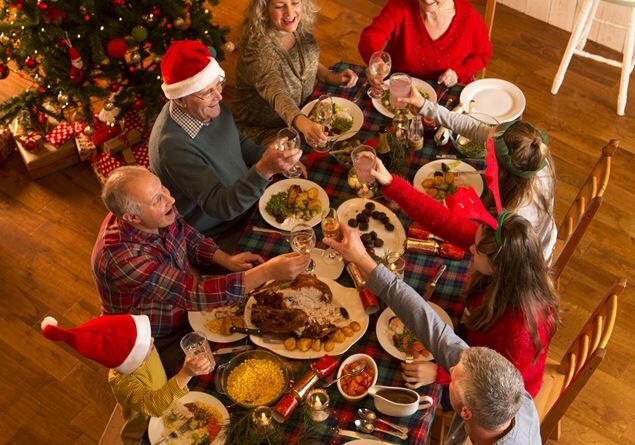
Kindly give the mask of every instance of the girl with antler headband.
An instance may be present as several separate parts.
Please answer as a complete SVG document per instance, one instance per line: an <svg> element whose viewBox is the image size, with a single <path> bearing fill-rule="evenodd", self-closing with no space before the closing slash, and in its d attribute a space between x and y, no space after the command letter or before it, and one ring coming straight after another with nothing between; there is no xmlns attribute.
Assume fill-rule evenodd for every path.
<svg viewBox="0 0 635 445"><path fill-rule="evenodd" d="M418 191L400 177L391 175L379 159L372 173L382 186L382 193L396 202L413 219L427 230L472 253L472 260L468 270L469 280L463 292L465 297L464 330L463 337L470 346L487 346L497 351L511 361L522 374L527 391L534 397L541 387L549 343L559 323L558 298L548 273L548 268L542 253L541 245L530 221L525 218L502 209L498 188L499 173L493 146L490 142L487 159L486 179L495 203L498 217L494 218L485 208L473 189L459 188L456 194L446 197L447 207L426 194ZM409 386L416 387L436 381L442 383L448 381L441 372L437 377L437 366L428 362L403 363L403 376Z"/></svg>
<svg viewBox="0 0 635 445"><path fill-rule="evenodd" d="M424 99L413 86L410 97L399 100L419 110L419 114L428 119L432 119L456 134L460 134L478 144L486 144L489 140L493 143L499 168L500 197L503 207L525 218L531 222L540 240L545 260L549 263L557 237L557 228L553 217L555 178L554 165L547 143L546 135L525 121L520 120L499 125L495 127L482 123L468 115L451 112L442 106ZM491 202L485 201L488 207Z"/></svg>

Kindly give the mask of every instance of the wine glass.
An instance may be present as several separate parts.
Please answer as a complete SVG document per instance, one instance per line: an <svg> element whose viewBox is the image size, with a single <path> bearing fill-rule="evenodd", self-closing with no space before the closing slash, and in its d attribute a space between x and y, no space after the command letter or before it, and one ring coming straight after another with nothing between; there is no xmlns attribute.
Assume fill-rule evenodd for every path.
<svg viewBox="0 0 635 445"><path fill-rule="evenodd" d="M337 215L337 211L333 208L329 208L325 213L321 222L321 226L324 238L330 238L340 242L342 237L340 227L340 223ZM336 251L329 247L323 254L326 263L331 264L342 259L341 255Z"/></svg>
<svg viewBox="0 0 635 445"><path fill-rule="evenodd" d="M306 224L298 224L291 229L289 241L293 251L300 254L309 255L316 244L316 236L313 228ZM315 264L312 259L311 259L305 271L307 273L313 272Z"/></svg>
<svg viewBox="0 0 635 445"><path fill-rule="evenodd" d="M330 95L325 94L319 97L315 105L315 111L314 115L317 123L323 126L324 131L329 137L334 114L334 106ZM313 149L318 152L328 152L331 148L331 142L330 140L325 143L318 143Z"/></svg>
<svg viewBox="0 0 635 445"><path fill-rule="evenodd" d="M374 191L373 187L375 183L375 179L371 174L371 170L375 167L376 161L376 153L373 147L366 145L360 145L351 152L351 159L356 172L357 180L360 186L357 195L363 198L372 198L374 195Z"/></svg>
<svg viewBox="0 0 635 445"><path fill-rule="evenodd" d="M279 130L277 136L276 149L280 151L291 150L296 148L300 148L300 137L297 131L292 128L284 128ZM302 175L302 171L296 164L287 171L282 174L288 178L296 178Z"/></svg>
<svg viewBox="0 0 635 445"><path fill-rule="evenodd" d="M381 51L377 51L371 55L368 68L368 77L373 79L374 83L382 83L386 76L390 73L391 67L391 57L387 52ZM373 99L381 99L384 93L384 88L380 85L377 86L373 85L368 91L368 95Z"/></svg>

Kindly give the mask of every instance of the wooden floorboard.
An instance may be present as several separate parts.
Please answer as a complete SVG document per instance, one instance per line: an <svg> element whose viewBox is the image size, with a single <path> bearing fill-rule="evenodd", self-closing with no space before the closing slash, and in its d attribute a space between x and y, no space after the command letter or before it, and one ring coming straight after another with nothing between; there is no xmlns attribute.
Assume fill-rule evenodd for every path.
<svg viewBox="0 0 635 445"><path fill-rule="evenodd" d="M105 211L98 197L99 185L87 164L78 165L33 182L27 175L17 153L0 166L0 350L4 359L0 372L0 444L96 444L115 403L106 382L106 370L79 357L68 348L48 343L39 333L39 319L53 313L64 325L80 323L100 311L90 269L90 252ZM550 355L559 359L609 284L618 277L634 278L635 196L635 85L631 85L625 118L614 114L619 82L619 70L589 60L574 58L557 97L548 92L570 34L499 4L493 32L494 54L486 75L507 79L519 85L527 97L526 120L548 131L558 174L556 194L556 216L561 218L596 159L602 145L612 138L620 139L623 147L614 159L611 179L603 204L562 279L562 327L553 342ZM635 294L630 287L621 297L617 323L605 360L564 418L562 444L635 444L635 424L632 420L632 408L635 404L635 352L632 339L635 322ZM362 63L357 50L358 34L381 8L386 0L317 0L321 9L315 34L322 50L321 59L327 66L341 60ZM214 10L214 21L232 27L231 38L236 41L247 0L222 0ZM13 74L0 82L0 101L20 91L26 84ZM231 94L236 58L235 52L223 64L229 79L227 94ZM591 48L613 57L617 54L591 43ZM482 13L483 0L475 2Z"/></svg>

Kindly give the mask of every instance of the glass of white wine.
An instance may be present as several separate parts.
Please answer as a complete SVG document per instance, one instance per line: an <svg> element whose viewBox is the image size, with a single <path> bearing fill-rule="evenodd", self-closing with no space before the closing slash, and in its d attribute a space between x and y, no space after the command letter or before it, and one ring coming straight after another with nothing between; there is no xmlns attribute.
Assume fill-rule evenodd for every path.
<svg viewBox="0 0 635 445"><path fill-rule="evenodd" d="M371 87L368 91L368 95L373 99L381 99L384 93L384 89L381 84L391 71L391 57L387 52L381 51L377 51L371 55L369 62L367 73L369 79L372 79Z"/></svg>
<svg viewBox="0 0 635 445"><path fill-rule="evenodd" d="M316 245L316 237L314 229L306 224L298 224L291 229L289 241L293 251L300 254L306 255L310 255L312 250ZM315 266L314 261L311 259L304 273L312 273Z"/></svg>
<svg viewBox="0 0 635 445"><path fill-rule="evenodd" d="M340 227L340 223L338 218L336 209L330 207L325 213L321 222L321 226L324 238L330 238L340 242L342 238ZM342 259L341 254L329 247L323 254L326 263L331 264Z"/></svg>
<svg viewBox="0 0 635 445"><path fill-rule="evenodd" d="M315 116L316 122L322 125L324 131L328 137L330 137L331 127L334 115L334 106L331 95L326 94L319 97L315 105ZM326 152L330 151L332 144L331 140L324 143L319 143L312 148L317 152Z"/></svg>
<svg viewBox="0 0 635 445"><path fill-rule="evenodd" d="M300 137L298 132L292 128L284 128L279 130L277 136L276 149L280 151L291 150L296 148L300 148ZM282 174L288 178L296 178L302 175L302 171L296 164L287 171Z"/></svg>

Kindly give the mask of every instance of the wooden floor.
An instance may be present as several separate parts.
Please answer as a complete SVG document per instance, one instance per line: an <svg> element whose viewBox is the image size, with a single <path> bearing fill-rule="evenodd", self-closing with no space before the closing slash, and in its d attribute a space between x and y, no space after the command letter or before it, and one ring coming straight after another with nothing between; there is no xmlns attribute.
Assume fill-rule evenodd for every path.
<svg viewBox="0 0 635 445"><path fill-rule="evenodd" d="M0 369L0 443L23 444L96 444L115 402L104 379L107 371L44 339L39 332L39 321L48 313L57 317L62 325L77 324L98 313L98 299L90 271L90 252L105 210L98 198L99 186L88 165L82 164L34 182L27 176L17 153L0 167L0 350L4 361ZM597 157L601 146L612 137L622 140L622 149L615 158L612 176L603 205L562 280L562 326L551 348L552 356L559 358L605 289L618 277L634 278L633 238L635 234L635 78L624 118L614 114L619 78L618 70L591 61L574 59L559 95L551 96L549 89L569 34L503 6L498 6L493 33L494 53L487 76L504 78L520 86L527 98L526 119L549 133L559 179L557 185L557 214L560 218ZM562 444L635 444L633 409L635 402L635 350L633 340L635 321L634 279L620 301L620 311L606 359L564 418ZM361 63L356 47L360 31L380 9L385 0L317 0L321 8L316 35L322 49L322 62L328 65L340 60ZM216 22L230 26L235 39L247 0L222 0L214 10ZM0 101L24 87L15 74L0 82ZM232 84L236 55L232 54L224 64Z"/></svg>

